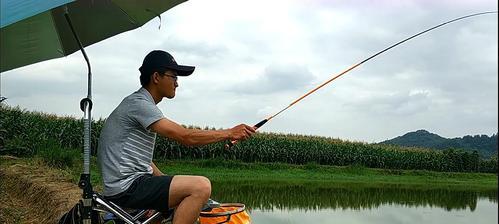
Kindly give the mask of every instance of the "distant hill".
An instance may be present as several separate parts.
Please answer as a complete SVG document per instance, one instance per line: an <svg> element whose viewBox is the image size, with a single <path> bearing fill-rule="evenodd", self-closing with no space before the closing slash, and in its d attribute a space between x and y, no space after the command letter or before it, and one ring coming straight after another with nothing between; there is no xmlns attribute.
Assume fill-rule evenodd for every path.
<svg viewBox="0 0 499 224"><path fill-rule="evenodd" d="M489 158L494 155L497 156L498 149L497 134L491 136L483 135L477 135L473 136L467 135L461 138L451 138L451 139L442 137L436 134L431 133L425 130L419 130L414 132L410 132L395 138L378 143L381 144L386 144L404 146L430 148L430 149L443 150L449 148L463 149L464 150L471 151L475 150L478 151L479 155L484 158Z"/></svg>

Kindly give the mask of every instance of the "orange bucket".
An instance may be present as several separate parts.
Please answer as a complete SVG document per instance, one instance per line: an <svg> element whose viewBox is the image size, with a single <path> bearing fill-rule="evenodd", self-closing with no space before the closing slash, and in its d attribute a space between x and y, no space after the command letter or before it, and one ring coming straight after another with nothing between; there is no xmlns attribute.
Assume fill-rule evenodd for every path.
<svg viewBox="0 0 499 224"><path fill-rule="evenodd" d="M245 210L245 205L238 203L224 203L219 205L220 207L213 208L209 211L204 211L200 213L199 222L201 224L251 224L251 220L249 214Z"/></svg>

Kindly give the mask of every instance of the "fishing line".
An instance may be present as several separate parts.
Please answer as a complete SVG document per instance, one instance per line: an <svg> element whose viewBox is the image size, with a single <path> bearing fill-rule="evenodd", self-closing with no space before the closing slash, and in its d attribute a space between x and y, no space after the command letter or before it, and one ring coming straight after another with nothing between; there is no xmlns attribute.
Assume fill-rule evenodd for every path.
<svg viewBox="0 0 499 224"><path fill-rule="evenodd" d="M498 13L498 11L489 11L485 12L482 12L468 15L453 19L432 27L413 35L390 46L372 55L358 63L350 67L328 80L316 87L297 99L281 110L275 114L266 118L255 125L254 126L255 129L258 129L273 118L277 116L300 101L314 92L326 85L357 67L364 63L385 52L407 41L430 31L448 24L454 22L464 19L480 15ZM226 144L225 147L227 149L231 148L231 147L238 142L235 140Z"/></svg>

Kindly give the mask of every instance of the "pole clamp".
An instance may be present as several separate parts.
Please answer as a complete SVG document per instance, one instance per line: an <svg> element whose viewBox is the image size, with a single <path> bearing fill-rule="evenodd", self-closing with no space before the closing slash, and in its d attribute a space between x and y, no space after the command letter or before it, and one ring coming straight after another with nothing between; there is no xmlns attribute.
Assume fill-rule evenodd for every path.
<svg viewBox="0 0 499 224"><path fill-rule="evenodd" d="M88 109L92 110L93 103L91 99L89 98L83 98L80 102L80 108L84 113L85 111L85 104L88 103L90 108Z"/></svg>

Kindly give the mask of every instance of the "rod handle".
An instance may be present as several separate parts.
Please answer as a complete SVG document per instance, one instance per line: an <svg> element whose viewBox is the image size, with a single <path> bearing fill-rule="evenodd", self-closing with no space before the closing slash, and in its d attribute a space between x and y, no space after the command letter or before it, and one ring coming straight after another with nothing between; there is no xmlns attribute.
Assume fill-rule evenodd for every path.
<svg viewBox="0 0 499 224"><path fill-rule="evenodd" d="M238 141L236 140L231 140L233 141L229 141L225 146L226 151L227 150L234 146ZM268 119L265 119L259 122L255 125L254 126L255 129L257 129L264 125L267 121L268 123Z"/></svg>

